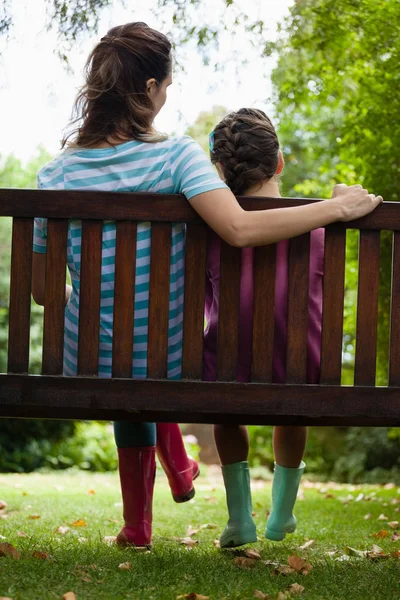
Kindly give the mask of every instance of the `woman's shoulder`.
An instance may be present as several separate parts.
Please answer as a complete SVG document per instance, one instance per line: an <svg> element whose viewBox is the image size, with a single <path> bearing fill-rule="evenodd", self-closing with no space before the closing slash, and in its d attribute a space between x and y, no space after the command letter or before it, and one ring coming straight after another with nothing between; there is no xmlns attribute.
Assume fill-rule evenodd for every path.
<svg viewBox="0 0 400 600"><path fill-rule="evenodd" d="M43 166L38 172L37 177L38 187L44 188L49 187L53 187L62 180L63 168L63 161L66 150L62 152L52 160Z"/></svg>

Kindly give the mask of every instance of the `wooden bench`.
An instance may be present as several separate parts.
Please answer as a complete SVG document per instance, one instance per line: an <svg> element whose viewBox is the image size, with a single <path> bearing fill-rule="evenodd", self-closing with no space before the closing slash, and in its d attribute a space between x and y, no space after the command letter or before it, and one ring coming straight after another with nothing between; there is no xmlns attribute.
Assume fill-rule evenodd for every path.
<svg viewBox="0 0 400 600"><path fill-rule="evenodd" d="M400 205L386 202L372 214L356 222L335 224L326 228L321 385L306 385L307 296L308 292L309 234L290 240L288 327L287 383L283 385L270 384L272 367L275 245L257 248L255 255L255 295L252 374L251 383L235 382L237 358L240 250L223 243L221 261L219 337L217 382L201 382L202 368L207 227L182 196L93 192L2 189L0 193L0 216L13 216L8 353L8 374L0 374L0 417L142 420L214 423L341 425L400 425ZM183 364L183 381L166 381L170 230L173 222L187 222ZM152 231L148 356L148 380L131 380L136 221L152 221ZM62 377L66 247L68 218L83 219L78 377ZM117 226L113 360L113 379L97 379L102 220L116 220ZM33 217L48 217L48 244L42 375L28 375L29 351ZM347 228L360 229L358 304L354 386L341 386L342 342L346 232ZM378 291L381 229L393 231L393 273L388 387L375 387L375 377L378 313ZM241 198L240 203L247 210L299 205L313 200Z"/></svg>

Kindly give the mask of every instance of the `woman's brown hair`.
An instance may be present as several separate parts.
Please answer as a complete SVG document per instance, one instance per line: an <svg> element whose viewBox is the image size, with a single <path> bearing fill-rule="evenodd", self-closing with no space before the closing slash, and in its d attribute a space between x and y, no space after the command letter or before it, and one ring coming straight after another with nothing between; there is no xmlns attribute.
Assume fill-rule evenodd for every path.
<svg viewBox="0 0 400 600"><path fill-rule="evenodd" d="M138 139L148 141L157 141L166 137L152 131L153 105L146 88L146 82L153 77L159 85L170 74L172 67L171 44L166 36L140 22L135 22L111 28L92 51L85 66L85 83L75 100L72 125L80 125L63 138L62 147L69 146L90 148L97 146L110 138L122 142L128 139ZM72 142L67 141L74 135Z"/></svg>
<svg viewBox="0 0 400 600"><path fill-rule="evenodd" d="M279 156L279 141L275 130L268 116L261 110L243 108L236 112L229 112L215 128L211 135L210 156L213 164L220 163L223 169L225 181L235 195L241 195L253 186L271 178L275 175L278 166Z"/></svg>

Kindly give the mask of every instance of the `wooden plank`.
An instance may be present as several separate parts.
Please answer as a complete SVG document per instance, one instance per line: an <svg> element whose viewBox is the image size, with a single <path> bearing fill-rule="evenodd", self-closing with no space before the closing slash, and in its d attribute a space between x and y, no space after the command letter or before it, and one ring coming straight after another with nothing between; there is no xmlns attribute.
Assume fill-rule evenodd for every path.
<svg viewBox="0 0 400 600"><path fill-rule="evenodd" d="M151 252L149 306L149 316L147 370L148 378L167 378L168 341L168 324L170 281L171 230L170 224L153 223L151 230Z"/></svg>
<svg viewBox="0 0 400 600"><path fill-rule="evenodd" d="M98 368L100 314L102 243L102 234L103 222L87 220L82 222L82 234L80 280L79 321L78 374L85 375L97 376Z"/></svg>
<svg viewBox="0 0 400 600"><path fill-rule="evenodd" d="M136 193L65 190L40 190L0 189L0 216L64 218L107 220L126 220L170 222L203 222L183 196L179 195ZM385 202L377 207L374 212L356 221L336 223L333 227L341 229L400 230L400 205L395 202ZM320 200L312 199L290 198L238 197L241 206L247 210L257 210L281 208L312 204Z"/></svg>
<svg viewBox="0 0 400 600"><path fill-rule="evenodd" d="M392 386L400 385L400 233L396 231L393 235L392 279L391 288L391 304L390 327L390 340L389 363L389 385Z"/></svg>
<svg viewBox="0 0 400 600"><path fill-rule="evenodd" d="M64 324L66 277L67 243L68 221L48 219L48 235L46 259L46 277L43 332L43 349L42 374L53 375L63 374L63 367Z"/></svg>
<svg viewBox="0 0 400 600"><path fill-rule="evenodd" d="M378 308L379 274L380 248L380 233L375 231L361 231L359 246L359 273L357 307L356 351L355 356L355 372L354 381L355 385L375 386L377 342Z"/></svg>
<svg viewBox="0 0 400 600"><path fill-rule="evenodd" d="M113 329L112 364L112 377L132 377L134 307L136 256L137 224L132 222L119 221L116 225L116 248L115 271L114 306Z"/></svg>
<svg viewBox="0 0 400 600"><path fill-rule="evenodd" d="M307 376L307 353L309 274L310 250L310 233L290 239L289 250L289 271L288 294L288 322L287 345L287 367L286 382L291 383L305 383Z"/></svg>
<svg viewBox="0 0 400 600"><path fill-rule="evenodd" d="M60 377L12 375L0 375L0 416L28 416L83 418L124 419L142 421L193 422L252 424L342 425L347 424L400 425L400 387L394 387L287 385L244 383L133 380L125 379L102 379L82 377Z"/></svg>
<svg viewBox="0 0 400 600"><path fill-rule="evenodd" d="M340 384L341 378L343 327L344 293L345 271L346 237L346 231L327 230L325 234L324 267L323 292L322 346L321 357L321 375L320 380L321 384Z"/></svg>
<svg viewBox="0 0 400 600"><path fill-rule="evenodd" d="M241 259L241 249L233 247L223 241L221 243L221 257L219 291L218 333L217 368L217 380L224 381L232 381L236 379L237 373L238 351L238 337L239 315Z"/></svg>
<svg viewBox="0 0 400 600"><path fill-rule="evenodd" d="M252 356L252 371L251 380L258 382L272 382L273 357L275 309L275 286L276 264L276 244L266 246L255 248L254 261L254 318Z"/></svg>
<svg viewBox="0 0 400 600"><path fill-rule="evenodd" d="M29 366L30 315L32 266L33 222L32 218L14 218L12 232L11 268L10 279L9 320L8 353L8 372L17 373L27 373Z"/></svg>
<svg viewBox="0 0 400 600"><path fill-rule="evenodd" d="M205 295L206 263L207 237L207 231L204 225L191 224L187 225L185 260L185 291L184 306L183 339L182 378L191 379L202 379L203 358L204 317Z"/></svg>

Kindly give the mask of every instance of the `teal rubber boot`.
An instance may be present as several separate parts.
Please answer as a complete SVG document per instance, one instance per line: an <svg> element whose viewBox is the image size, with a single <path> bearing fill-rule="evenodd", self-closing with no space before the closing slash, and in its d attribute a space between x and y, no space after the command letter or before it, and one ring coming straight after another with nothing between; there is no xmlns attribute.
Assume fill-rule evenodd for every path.
<svg viewBox="0 0 400 600"><path fill-rule="evenodd" d="M226 492L227 503L229 516L229 521L220 539L220 548L235 547L257 541L256 527L252 517L252 508L249 467L247 461L244 461L228 465L222 466L222 470Z"/></svg>
<svg viewBox="0 0 400 600"><path fill-rule="evenodd" d="M265 536L268 540L280 541L284 539L287 533L292 533L296 530L297 522L296 518L292 513L295 503L302 474L306 465L303 460L298 468L289 468L283 467L275 463L274 476L272 490L272 509L267 521Z"/></svg>

